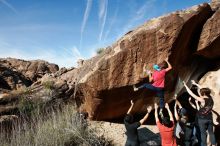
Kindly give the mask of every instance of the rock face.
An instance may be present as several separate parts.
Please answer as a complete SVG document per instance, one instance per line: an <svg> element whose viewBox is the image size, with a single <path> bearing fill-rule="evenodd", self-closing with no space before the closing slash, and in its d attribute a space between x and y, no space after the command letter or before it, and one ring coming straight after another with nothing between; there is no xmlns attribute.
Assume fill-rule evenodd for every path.
<svg viewBox="0 0 220 146"><path fill-rule="evenodd" d="M219 9L220 5L220 0L211 0L211 6L214 11L218 9Z"/></svg>
<svg viewBox="0 0 220 146"><path fill-rule="evenodd" d="M136 106L134 110L138 112L146 110L146 105L153 103L155 95L153 93L146 90L142 90L138 92L133 92L132 84L137 84L138 85L147 81L141 76L144 63L147 63L148 68L151 69L154 63L161 63L168 56L174 70L168 73L166 81L166 100L170 100L172 98L174 91L179 92L182 87L175 83L179 80L183 80L188 81L191 77L196 78L206 71L205 67L211 65L196 55L197 48L203 26L213 13L211 7L207 4L203 4L183 11L179 11L174 13L151 20L136 29L131 31L126 34L114 44L110 46L102 53L98 56L84 62L80 68L73 70L62 75L59 79L66 80L75 90L79 91L74 94L74 98L80 98L81 107L88 111L91 118L95 120L109 120L115 118L122 117L126 112L130 105L129 100L133 98L136 102ZM205 66L201 69L201 65Z"/></svg>
<svg viewBox="0 0 220 146"><path fill-rule="evenodd" d="M8 59L0 59L0 88L11 90L12 89L17 89L21 87L25 87L29 86L43 76L44 74L49 73L53 73L59 70L59 68L57 65L48 63L48 62L38 60L34 61L27 61L16 59L10 58L6 58Z"/></svg>
<svg viewBox="0 0 220 146"><path fill-rule="evenodd" d="M220 43L220 9L218 9L214 14L205 24L202 31L199 42L198 49L198 53L206 57L211 58L218 58L220 55L220 47L219 49Z"/></svg>

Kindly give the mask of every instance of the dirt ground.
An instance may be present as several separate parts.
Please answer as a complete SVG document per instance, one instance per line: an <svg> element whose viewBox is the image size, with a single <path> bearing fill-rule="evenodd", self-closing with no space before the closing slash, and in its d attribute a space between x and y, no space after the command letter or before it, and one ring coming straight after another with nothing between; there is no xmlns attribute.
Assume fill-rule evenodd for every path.
<svg viewBox="0 0 220 146"><path fill-rule="evenodd" d="M108 139L112 140L113 144L116 146L124 146L126 141L125 129L124 124L113 123L107 122L97 122L94 121L90 122L91 127L95 128L98 132L99 136L103 136ZM160 146L160 139L159 132L156 126L157 125L142 125L138 130L139 139L141 143L141 146Z"/></svg>

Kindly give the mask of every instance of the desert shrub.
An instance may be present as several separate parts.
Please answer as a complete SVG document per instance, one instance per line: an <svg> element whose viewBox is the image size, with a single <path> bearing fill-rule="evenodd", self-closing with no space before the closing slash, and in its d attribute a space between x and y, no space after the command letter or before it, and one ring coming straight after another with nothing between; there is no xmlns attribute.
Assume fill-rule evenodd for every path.
<svg viewBox="0 0 220 146"><path fill-rule="evenodd" d="M42 99L41 98L31 99L28 97L27 97L23 96L25 97L20 97L18 101L18 110L21 115L25 115L27 117L33 116L31 115L35 113L35 110L41 109L43 107L44 103Z"/></svg>
<svg viewBox="0 0 220 146"><path fill-rule="evenodd" d="M51 90L54 89L54 81L49 80L47 81L46 81L42 83L45 89Z"/></svg>
<svg viewBox="0 0 220 146"><path fill-rule="evenodd" d="M5 131L1 131L0 136L1 146L73 146L77 145L88 146L110 146L111 142L102 137L97 136L95 129L91 129L86 121L87 120L82 119L76 111L74 105L65 105L63 109L57 108L52 108L43 112L38 108L33 115L31 120L23 119L19 120L14 124L10 135Z"/></svg>
<svg viewBox="0 0 220 146"><path fill-rule="evenodd" d="M97 54L102 54L100 53L104 52L105 48L98 48L96 51Z"/></svg>

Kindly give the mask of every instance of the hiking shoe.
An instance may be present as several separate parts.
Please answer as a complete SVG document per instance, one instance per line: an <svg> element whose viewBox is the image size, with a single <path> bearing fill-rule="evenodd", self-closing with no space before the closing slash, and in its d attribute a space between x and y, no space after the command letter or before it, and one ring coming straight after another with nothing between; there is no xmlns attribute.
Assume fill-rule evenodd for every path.
<svg viewBox="0 0 220 146"><path fill-rule="evenodd" d="M138 87L137 89L135 86L134 84L133 87L134 91L138 91Z"/></svg>

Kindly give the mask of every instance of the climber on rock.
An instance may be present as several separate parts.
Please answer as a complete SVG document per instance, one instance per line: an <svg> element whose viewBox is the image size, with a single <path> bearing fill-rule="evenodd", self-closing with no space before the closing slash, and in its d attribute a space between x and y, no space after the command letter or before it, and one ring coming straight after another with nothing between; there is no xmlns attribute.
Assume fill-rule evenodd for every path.
<svg viewBox="0 0 220 146"><path fill-rule="evenodd" d="M124 119L124 123L125 125L127 138L125 146L138 146L140 145L138 137L138 133L137 128L141 126L147 119L152 109L152 108L150 105L147 109L147 112L143 119L139 120L141 121L135 122L134 123L133 115L131 113L132 110L134 105L133 101L131 99L131 105Z"/></svg>
<svg viewBox="0 0 220 146"><path fill-rule="evenodd" d="M164 62L159 65L156 65L156 64L153 66L154 70L154 72L152 73L145 68L144 67L143 72L147 73L149 77L149 82L153 82L152 84L146 83L138 87L135 87L134 85L134 91L138 91L140 89L146 88L155 92L156 92L157 97L161 98L160 99L160 108L163 109L165 105L164 100L164 93L165 77L166 73L172 69L172 67L167 58ZM167 66L168 64L168 68Z"/></svg>

